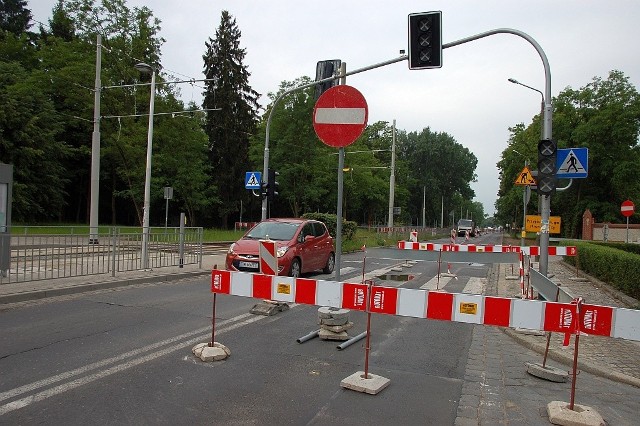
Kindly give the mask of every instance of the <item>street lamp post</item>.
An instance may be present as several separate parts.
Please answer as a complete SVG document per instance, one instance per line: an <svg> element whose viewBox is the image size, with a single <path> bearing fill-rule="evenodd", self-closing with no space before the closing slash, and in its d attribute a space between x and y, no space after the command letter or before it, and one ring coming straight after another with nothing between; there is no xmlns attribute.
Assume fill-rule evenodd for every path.
<svg viewBox="0 0 640 426"><path fill-rule="evenodd" d="M541 217L540 248L541 248L540 263L540 272L546 276L548 269L548 255L547 251L549 246L549 231L548 226L550 214L550 196L542 195L538 200ZM545 103L545 95L539 90L530 86L520 82L510 77L507 81L516 84L537 92L541 95L541 139L551 139L551 126L552 106ZM547 102L550 98L550 78L547 72L545 88L547 94Z"/></svg>
<svg viewBox="0 0 640 426"><path fill-rule="evenodd" d="M541 91L537 89L522 83L513 78L509 78L508 81L514 84L516 84L537 92L541 95L541 121L543 120L545 103L544 99L544 95ZM543 137L544 131L544 122L541 128L541 137Z"/></svg>
<svg viewBox="0 0 640 426"><path fill-rule="evenodd" d="M142 265L143 269L149 269L149 256L148 252L149 240L150 235L149 230L150 196L151 172L152 152L153 130L154 103L155 95L155 68L145 63L138 63L134 67L141 72L151 74L151 89L149 109L149 118L147 144L145 181L143 215L143 230L142 253Z"/></svg>
<svg viewBox="0 0 640 426"><path fill-rule="evenodd" d="M98 244L98 226L99 186L100 164L100 107L101 85L101 35L98 33L96 44L96 69L94 99L94 114L92 140L91 158L90 209L89 227L90 233L89 240L89 244Z"/></svg>

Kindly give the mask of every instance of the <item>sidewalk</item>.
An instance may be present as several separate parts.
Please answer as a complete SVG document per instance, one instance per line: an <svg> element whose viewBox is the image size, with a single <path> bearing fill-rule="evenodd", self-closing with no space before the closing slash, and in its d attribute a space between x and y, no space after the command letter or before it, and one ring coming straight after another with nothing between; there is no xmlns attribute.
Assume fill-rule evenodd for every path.
<svg viewBox="0 0 640 426"><path fill-rule="evenodd" d="M113 276L106 274L90 275L42 280L10 283L0 285L0 307L4 304L28 301L51 297L138 284L171 281L196 277L210 274L216 264L219 268L224 268L225 254L215 254L213 255L204 255L202 261L202 268L197 264L191 264L185 265L181 268L177 266L145 270L118 272Z"/></svg>
<svg viewBox="0 0 640 426"><path fill-rule="evenodd" d="M619 382L640 387L640 342L599 336L581 335L578 350L578 369ZM578 281L575 268L560 260L553 258L548 263L548 277L574 297L582 296L586 303L615 307L632 308L640 305L638 301L617 291L610 286L580 272ZM515 265L515 274L512 270L513 264L495 264L491 272L495 276L488 280L487 294L515 298L520 297L521 292L519 279L509 280L505 277L518 274L518 265ZM561 344L565 335L554 333L551 338L548 357L572 369L575 341L573 335L569 346L565 347ZM526 334L517 330L506 328L503 331L522 345L541 354L538 362L542 364L546 343L546 335Z"/></svg>

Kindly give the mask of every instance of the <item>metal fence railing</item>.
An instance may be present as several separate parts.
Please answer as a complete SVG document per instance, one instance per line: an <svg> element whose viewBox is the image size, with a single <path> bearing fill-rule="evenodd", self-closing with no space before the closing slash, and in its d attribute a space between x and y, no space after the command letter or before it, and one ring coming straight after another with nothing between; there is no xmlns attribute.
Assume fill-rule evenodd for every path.
<svg viewBox="0 0 640 426"><path fill-rule="evenodd" d="M99 233L96 240L91 243L87 233L79 234L70 233L53 235L29 233L11 236L9 261L0 263L5 266L0 271L0 284L18 282L102 274L110 274L114 277L118 272L143 270L143 235L141 231L132 231L114 227L106 233ZM148 247L148 265L149 269L195 264L202 268L203 228L185 228L150 228Z"/></svg>

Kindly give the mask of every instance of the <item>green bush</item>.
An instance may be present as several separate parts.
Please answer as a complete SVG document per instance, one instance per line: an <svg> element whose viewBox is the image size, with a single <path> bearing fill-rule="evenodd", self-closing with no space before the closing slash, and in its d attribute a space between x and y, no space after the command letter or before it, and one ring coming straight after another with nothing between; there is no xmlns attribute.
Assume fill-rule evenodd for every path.
<svg viewBox="0 0 640 426"><path fill-rule="evenodd" d="M336 230L337 226L337 215L333 214L321 213L305 213L302 217L306 219L317 220L323 222L327 227L329 232L334 238L337 234ZM353 239L357 229L357 223L352 221L342 221L342 236L349 240Z"/></svg>
<svg viewBox="0 0 640 426"><path fill-rule="evenodd" d="M637 278L640 274L640 255L622 250L614 247L612 245L580 241L563 241L561 245L574 245L577 247L578 255L574 257L565 256L565 261L573 265L577 263L579 269L616 288L626 294L640 300L640 283ZM623 246L629 246L628 243Z"/></svg>

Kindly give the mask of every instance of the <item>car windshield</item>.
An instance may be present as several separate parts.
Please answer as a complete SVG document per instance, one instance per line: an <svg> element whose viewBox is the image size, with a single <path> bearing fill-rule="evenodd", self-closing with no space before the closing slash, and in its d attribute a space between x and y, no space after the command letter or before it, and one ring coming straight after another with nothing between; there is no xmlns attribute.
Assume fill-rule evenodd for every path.
<svg viewBox="0 0 640 426"><path fill-rule="evenodd" d="M281 222L261 222L254 227L250 232L246 234L245 238L256 239L266 239L267 237L272 240L276 240L287 241L292 239L300 225L299 223Z"/></svg>
<svg viewBox="0 0 640 426"><path fill-rule="evenodd" d="M473 223L471 220L470 220L463 219L459 221L458 225L461 226L471 227Z"/></svg>

